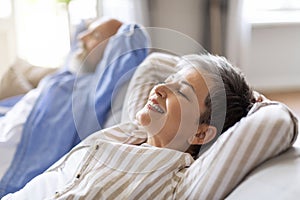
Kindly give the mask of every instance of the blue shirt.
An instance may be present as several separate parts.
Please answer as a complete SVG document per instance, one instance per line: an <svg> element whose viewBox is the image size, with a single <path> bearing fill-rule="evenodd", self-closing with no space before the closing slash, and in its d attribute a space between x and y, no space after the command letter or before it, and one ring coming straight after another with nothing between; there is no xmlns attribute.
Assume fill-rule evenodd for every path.
<svg viewBox="0 0 300 200"><path fill-rule="evenodd" d="M84 138L96 131L102 128L104 122L110 109L113 92L117 89L118 85L122 85L122 81L129 81L134 72L135 68L144 60L148 53L149 41L146 34L136 25L127 25L123 24L119 29L116 35L109 40L102 58L96 69L95 73L77 76L65 69L47 78L44 88L28 118L24 126L21 140L13 160L10 167L0 182L0 198L6 194L17 191L33 178L43 172Z"/></svg>

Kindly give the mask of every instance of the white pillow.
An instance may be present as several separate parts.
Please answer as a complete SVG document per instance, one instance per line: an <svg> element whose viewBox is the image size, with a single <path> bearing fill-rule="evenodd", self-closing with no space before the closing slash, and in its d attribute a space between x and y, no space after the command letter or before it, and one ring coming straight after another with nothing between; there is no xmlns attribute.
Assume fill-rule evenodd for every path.
<svg viewBox="0 0 300 200"><path fill-rule="evenodd" d="M177 187L175 197L177 199L222 199L228 195L243 179L250 171L268 159L277 155L291 146L297 137L297 120L287 107L280 103L268 101L269 102L256 103L250 111L248 115L242 119L218 138L214 145L198 158L185 172L185 176ZM136 112L140 110L144 105L148 97L148 93L155 83L163 80L171 74L179 70L176 65L180 57L159 53L153 53L138 67L129 85L124 103L121 122L132 121L135 117Z"/></svg>

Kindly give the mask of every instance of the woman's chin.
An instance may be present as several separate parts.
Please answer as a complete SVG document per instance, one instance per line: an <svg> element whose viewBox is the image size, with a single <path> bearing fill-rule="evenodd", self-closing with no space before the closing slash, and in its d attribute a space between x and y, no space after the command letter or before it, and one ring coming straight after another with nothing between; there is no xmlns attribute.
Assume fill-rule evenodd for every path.
<svg viewBox="0 0 300 200"><path fill-rule="evenodd" d="M150 117L148 113L144 112L144 109L140 110L138 113L137 111L136 117L137 121L141 124L140 125L144 126L148 126L149 125L151 121Z"/></svg>

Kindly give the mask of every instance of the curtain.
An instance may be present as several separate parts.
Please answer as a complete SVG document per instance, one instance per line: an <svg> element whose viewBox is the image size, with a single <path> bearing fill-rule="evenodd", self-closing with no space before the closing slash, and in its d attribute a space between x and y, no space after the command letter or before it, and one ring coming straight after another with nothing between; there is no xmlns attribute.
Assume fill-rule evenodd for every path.
<svg viewBox="0 0 300 200"><path fill-rule="evenodd" d="M250 26L247 22L245 15L245 9L244 9L246 1L244 0L230 0L229 2L228 9L226 38L225 39L226 43L225 45L226 53L225 53L228 59L234 64L238 66L242 66L244 63L248 63L245 60L247 59L246 54L247 56L247 47L249 43L251 30L250 31Z"/></svg>
<svg viewBox="0 0 300 200"><path fill-rule="evenodd" d="M246 62L247 48L249 40L250 33L250 27L247 23L246 16L245 12L246 0L206 0L207 4L205 12L207 17L205 27L205 38L204 40L206 49L211 53L225 56L235 65L240 67Z"/></svg>
<svg viewBox="0 0 300 200"><path fill-rule="evenodd" d="M206 0L205 2L205 6L204 13L205 11L204 30L203 28L204 34L204 44L203 44L207 50L211 53L219 55L224 55L225 53L225 40L226 30L228 6L228 1L226 0Z"/></svg>

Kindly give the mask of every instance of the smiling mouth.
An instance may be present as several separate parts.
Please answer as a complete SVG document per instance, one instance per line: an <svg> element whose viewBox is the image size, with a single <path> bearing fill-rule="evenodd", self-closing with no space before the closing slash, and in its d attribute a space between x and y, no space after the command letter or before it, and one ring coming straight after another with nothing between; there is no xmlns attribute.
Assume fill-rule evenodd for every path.
<svg viewBox="0 0 300 200"><path fill-rule="evenodd" d="M153 111L163 114L164 112L164 110L163 109L159 107L159 105L154 103L154 102L150 100L147 105L148 108Z"/></svg>

